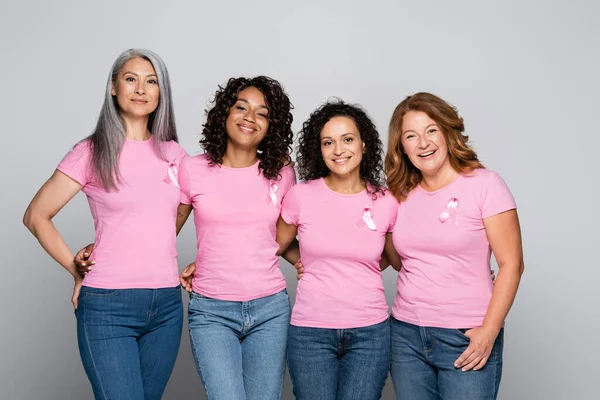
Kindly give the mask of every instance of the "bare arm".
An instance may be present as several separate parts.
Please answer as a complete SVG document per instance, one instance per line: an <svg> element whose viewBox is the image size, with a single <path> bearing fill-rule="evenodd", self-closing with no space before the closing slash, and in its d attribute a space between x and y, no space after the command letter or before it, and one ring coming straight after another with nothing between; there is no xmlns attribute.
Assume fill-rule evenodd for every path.
<svg viewBox="0 0 600 400"><path fill-rule="evenodd" d="M297 263L300 259L300 255L299 244L298 239L294 238L291 243L285 250L281 255L286 261L293 265Z"/></svg>
<svg viewBox="0 0 600 400"><path fill-rule="evenodd" d="M24 224L37 239L46 252L75 278L79 278L73 259L73 255L69 249L58 231L51 220L82 188L80 184L60 171L56 170L50 178L41 188L33 198L26 211L23 220Z"/></svg>
<svg viewBox="0 0 600 400"><path fill-rule="evenodd" d="M389 231L386 235L384 250L380 262L380 267L382 271L386 269L390 264L396 271L400 271L401 267L401 260L399 255L394 246L392 239L392 233Z"/></svg>
<svg viewBox="0 0 600 400"><path fill-rule="evenodd" d="M495 258L499 267L498 276L493 291L492 297L484 318L483 327L495 332L499 331L514 301L524 268L521 234L519 222L516 210L511 210L485 219L483 220L487 236Z"/></svg>
<svg viewBox="0 0 600 400"><path fill-rule="evenodd" d="M471 338L471 344L456 362L456 366L465 370L473 369L477 370L483 368L489 357L493 344L514 301L524 268L521 235L518 217L516 210L511 210L492 216L483 220L489 242L499 268L491 299L484 318L483 324L480 328L470 329L466 334Z"/></svg>
<svg viewBox="0 0 600 400"><path fill-rule="evenodd" d="M276 240L279 246L279 250L277 251L277 255L280 256L282 255L296 237L297 233L297 226L288 224L284 221L282 217L280 216L277 222L277 229Z"/></svg>
<svg viewBox="0 0 600 400"><path fill-rule="evenodd" d="M180 203L177 210L176 225L176 234L177 236L180 232L183 226L187 220L192 210L192 205L190 204L186 204Z"/></svg>

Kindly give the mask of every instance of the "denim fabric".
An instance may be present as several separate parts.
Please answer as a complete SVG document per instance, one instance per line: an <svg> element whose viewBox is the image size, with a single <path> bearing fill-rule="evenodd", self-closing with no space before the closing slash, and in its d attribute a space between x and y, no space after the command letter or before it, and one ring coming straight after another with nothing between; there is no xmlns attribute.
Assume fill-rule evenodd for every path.
<svg viewBox="0 0 600 400"><path fill-rule="evenodd" d="M160 399L172 372L179 348L182 330L183 310L180 287L155 289L100 289L83 286L79 298L79 304L76 312L79 349L84 368L91 383L96 399L111 400L149 400Z"/></svg>
<svg viewBox="0 0 600 400"><path fill-rule="evenodd" d="M287 290L272 295L246 302L217 300L192 292L188 311L189 327L192 349L198 372L203 382L209 400L279 400L281 396L285 367L287 336L290 318L290 305Z"/></svg>
<svg viewBox="0 0 600 400"><path fill-rule="evenodd" d="M288 361L295 397L300 400L375 400L380 398L390 367L390 339L389 320L377 324L365 327L345 329L329 329L291 326L289 331L288 348Z"/></svg>
<svg viewBox="0 0 600 400"><path fill-rule="evenodd" d="M463 333L468 329L453 329L420 327L391 318L392 359L391 374L397 400L479 400L496 399L501 378L502 370L503 328L498 334L489 359L482 370L464 372L454 367L454 363L468 346L471 340Z"/></svg>

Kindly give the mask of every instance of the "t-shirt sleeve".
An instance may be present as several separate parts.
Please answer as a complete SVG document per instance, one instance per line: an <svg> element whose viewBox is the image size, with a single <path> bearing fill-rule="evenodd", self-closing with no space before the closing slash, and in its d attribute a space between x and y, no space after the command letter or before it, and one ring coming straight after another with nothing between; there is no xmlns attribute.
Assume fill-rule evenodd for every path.
<svg viewBox="0 0 600 400"><path fill-rule="evenodd" d="M182 164L180 163L186 158L190 156L188 154L183 147L179 146L179 150L178 154L176 158L176 163L178 166Z"/></svg>
<svg viewBox="0 0 600 400"><path fill-rule="evenodd" d="M285 166L281 172L282 176L281 181L281 193L284 198L287 193L296 183L296 177L294 169L289 166Z"/></svg>
<svg viewBox="0 0 600 400"><path fill-rule="evenodd" d="M389 223L388 226L387 232L393 232L396 224L398 209L398 203L394 196L390 193L392 192L387 191L386 194L386 198L388 202Z"/></svg>
<svg viewBox="0 0 600 400"><path fill-rule="evenodd" d="M91 154L91 146L88 139L77 144L63 159L59 164L56 169L73 179L83 186L85 186L90 183L92 175Z"/></svg>
<svg viewBox="0 0 600 400"><path fill-rule="evenodd" d="M490 171L484 178L484 181L482 186L481 207L480 205L481 211L482 219L513 209L516 209L516 203L508 187L502 178L495 172Z"/></svg>
<svg viewBox="0 0 600 400"><path fill-rule="evenodd" d="M295 185L287 192L283 199L281 209L281 216L286 223L292 225L298 225L299 216L300 210L299 191L300 185Z"/></svg>
<svg viewBox="0 0 600 400"><path fill-rule="evenodd" d="M186 156L181 162L179 166L178 177L178 181L180 188L180 203L185 204L192 204L190 177L188 169L188 165L190 158Z"/></svg>

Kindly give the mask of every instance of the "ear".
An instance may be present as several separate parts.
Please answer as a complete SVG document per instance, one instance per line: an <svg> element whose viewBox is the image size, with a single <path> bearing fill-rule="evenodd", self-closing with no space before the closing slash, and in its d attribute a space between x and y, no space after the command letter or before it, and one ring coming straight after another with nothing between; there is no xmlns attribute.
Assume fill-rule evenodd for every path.
<svg viewBox="0 0 600 400"><path fill-rule="evenodd" d="M363 141L362 145L363 149L363 154L366 153L366 145L364 141Z"/></svg>
<svg viewBox="0 0 600 400"><path fill-rule="evenodd" d="M116 96L116 92L114 82L112 85L111 92L112 96Z"/></svg>

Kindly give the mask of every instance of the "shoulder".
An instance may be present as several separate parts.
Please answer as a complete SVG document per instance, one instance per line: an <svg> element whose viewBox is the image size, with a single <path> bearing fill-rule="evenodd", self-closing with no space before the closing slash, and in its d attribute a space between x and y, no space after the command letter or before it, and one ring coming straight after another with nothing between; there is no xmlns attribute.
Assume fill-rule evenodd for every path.
<svg viewBox="0 0 600 400"><path fill-rule="evenodd" d="M462 175L463 179L463 183L471 187L479 189L484 190L489 187L499 186L506 186L506 184L500 175L495 171L483 168L478 168L480 169L476 169L470 173Z"/></svg>
<svg viewBox="0 0 600 400"><path fill-rule="evenodd" d="M387 187L383 187L384 191L383 194L379 193L378 192L378 196L377 201L378 201L385 205L392 206L397 206L398 202L394 195L389 190Z"/></svg>
<svg viewBox="0 0 600 400"><path fill-rule="evenodd" d="M63 159L68 161L75 162L81 160L86 160L91 158L92 150L92 142L88 139L84 139L76 144L66 155Z"/></svg>
<svg viewBox="0 0 600 400"><path fill-rule="evenodd" d="M186 157L182 162L182 164L186 166L188 168L196 168L194 169L210 167L209 166L209 160L207 155L205 154L201 154L199 155Z"/></svg>
<svg viewBox="0 0 600 400"><path fill-rule="evenodd" d="M162 149L164 153L169 161L177 160L181 160L183 158L188 156L188 155L184 148L177 142L172 140L166 141L161 143Z"/></svg>
<svg viewBox="0 0 600 400"><path fill-rule="evenodd" d="M283 180L290 179L293 175L295 178L295 172L293 167L289 165L285 165L280 171L281 179Z"/></svg>
<svg viewBox="0 0 600 400"><path fill-rule="evenodd" d="M288 195L299 197L310 195L315 193L317 189L317 184L320 180L311 180L309 181L304 181L300 182L295 185L289 190Z"/></svg>

